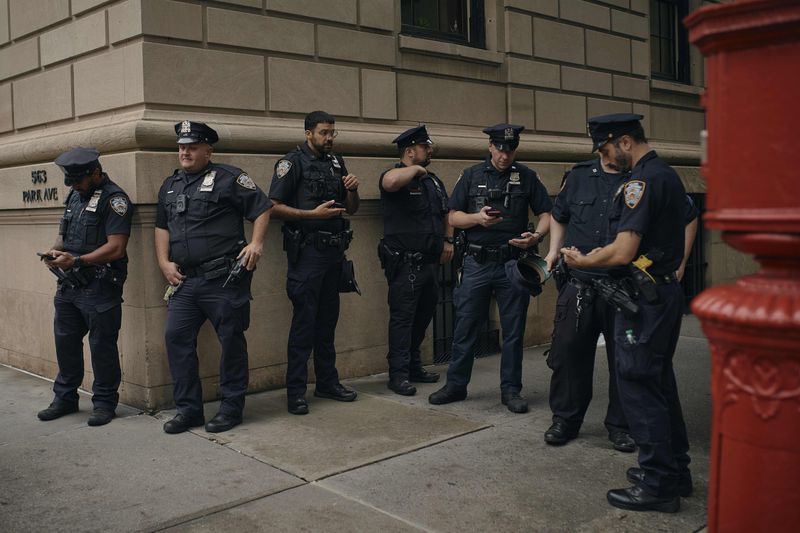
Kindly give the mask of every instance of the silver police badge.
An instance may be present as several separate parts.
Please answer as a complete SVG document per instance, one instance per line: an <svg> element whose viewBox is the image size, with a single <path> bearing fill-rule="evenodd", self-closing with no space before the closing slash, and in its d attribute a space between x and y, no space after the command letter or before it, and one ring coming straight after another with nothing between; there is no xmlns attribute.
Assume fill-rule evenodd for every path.
<svg viewBox="0 0 800 533"><path fill-rule="evenodd" d="M184 120L181 124L181 128L180 133L182 134L191 132L191 122L187 120Z"/></svg>
<svg viewBox="0 0 800 533"><path fill-rule="evenodd" d="M634 180L625 184L624 189L624 199L627 206L632 209L637 206L642 197L646 187L646 183L639 180Z"/></svg>
<svg viewBox="0 0 800 533"><path fill-rule="evenodd" d="M113 211L122 217L127 213L128 207L128 203L126 198L122 196L116 196L110 199L110 205Z"/></svg>
<svg viewBox="0 0 800 533"><path fill-rule="evenodd" d="M515 136L513 128L505 128L504 133L504 139L508 141L513 140Z"/></svg>
<svg viewBox="0 0 800 533"><path fill-rule="evenodd" d="M216 175L216 171L212 170L204 176L203 181L201 185L198 190L201 192L209 192L213 190L215 177Z"/></svg>
<svg viewBox="0 0 800 533"><path fill-rule="evenodd" d="M98 206L99 200L102 194L102 190L96 190L93 195L90 199L85 210L91 212L96 212Z"/></svg>
<svg viewBox="0 0 800 533"><path fill-rule="evenodd" d="M292 162L286 159L279 161L276 167L276 177L280 179L284 177L289 172L292 167Z"/></svg>
<svg viewBox="0 0 800 533"><path fill-rule="evenodd" d="M509 183L513 185L519 185L520 183L520 173L518 172L512 172L510 176Z"/></svg>
<svg viewBox="0 0 800 533"><path fill-rule="evenodd" d="M252 179L245 173L241 173L238 177L236 181L239 185L247 189L254 190L256 189L256 186Z"/></svg>

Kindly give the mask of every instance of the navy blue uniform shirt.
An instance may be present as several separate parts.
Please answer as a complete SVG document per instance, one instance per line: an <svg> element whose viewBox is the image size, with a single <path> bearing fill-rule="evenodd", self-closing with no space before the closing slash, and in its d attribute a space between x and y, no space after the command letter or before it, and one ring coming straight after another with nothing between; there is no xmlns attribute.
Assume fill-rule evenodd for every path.
<svg viewBox="0 0 800 533"><path fill-rule="evenodd" d="M243 217L252 222L271 207L272 203L245 172L238 168L229 165L211 163L199 173L187 174L182 170L176 170L174 174L166 179L159 192L155 226L170 231L170 260L183 267L194 267L215 258L236 255L241 249L245 240Z"/></svg>
<svg viewBox="0 0 800 533"><path fill-rule="evenodd" d="M555 221L566 226L564 246L568 247L575 246L584 254L595 248L604 246L615 240L616 234L610 232L610 217L612 213L614 195L619 188L628 178L628 174L618 173L608 173L603 170L599 160L591 160L576 164L567 176L560 192L556 197L552 214Z"/></svg>
<svg viewBox="0 0 800 533"><path fill-rule="evenodd" d="M474 214L479 211L476 200L487 197L488 191L496 191L494 195L500 194L500 198L486 199L486 204L500 211L503 221L487 228L479 225L465 230L468 241L473 244L494 246L507 244L510 239L519 237L527 228L529 208L536 215L552 211L552 203L545 188L534 171L521 163L515 162L502 172L498 171L491 163L491 158L487 157L484 162L465 169L455 186L449 202L450 209Z"/></svg>
<svg viewBox="0 0 800 533"><path fill-rule="evenodd" d="M683 257L685 220L687 209L685 189L677 173L658 156L655 151L650 151L638 161L631 174L630 179L622 186L615 199L615 208L619 213L618 232L634 231L641 235L642 239L636 255L646 254L656 249L661 250L664 254L663 258L655 263L649 270L652 275L664 275L676 272Z"/></svg>
<svg viewBox="0 0 800 533"><path fill-rule="evenodd" d="M397 191L389 192L383 189L383 177L390 169L386 169L379 178L379 185L384 222L384 238L387 245L394 250L414 251L437 256L443 251L444 219L448 212L448 197L443 183L435 174L429 173L423 178L415 177L408 184ZM393 168L402 168L407 165L398 162Z"/></svg>
<svg viewBox="0 0 800 533"><path fill-rule="evenodd" d="M343 207L348 193L341 178L348 174L343 157L331 154L314 154L307 144L303 143L276 163L275 169L268 196L296 209L310 210L327 201L334 200ZM344 230L344 220L341 216L329 219L297 220L284 222L290 227L302 229L307 232L321 231L338 232Z"/></svg>

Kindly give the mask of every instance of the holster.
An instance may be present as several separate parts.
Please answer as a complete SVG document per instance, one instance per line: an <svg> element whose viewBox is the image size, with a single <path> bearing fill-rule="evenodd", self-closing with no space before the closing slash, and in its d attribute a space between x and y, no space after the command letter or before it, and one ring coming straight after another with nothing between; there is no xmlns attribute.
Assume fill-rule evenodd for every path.
<svg viewBox="0 0 800 533"><path fill-rule="evenodd" d="M634 265L630 265L630 273L637 287L648 303L655 303L659 300L656 284L651 278L651 277Z"/></svg>
<svg viewBox="0 0 800 533"><path fill-rule="evenodd" d="M294 230L285 225L282 226L283 240L283 249L286 251L288 260L291 264L297 262L303 245L303 233L301 229Z"/></svg>
<svg viewBox="0 0 800 533"><path fill-rule="evenodd" d="M381 266L384 270L385 275L388 281L391 282L397 274L397 273L402 262L402 254L388 247L383 239L381 239L378 244L378 255Z"/></svg>

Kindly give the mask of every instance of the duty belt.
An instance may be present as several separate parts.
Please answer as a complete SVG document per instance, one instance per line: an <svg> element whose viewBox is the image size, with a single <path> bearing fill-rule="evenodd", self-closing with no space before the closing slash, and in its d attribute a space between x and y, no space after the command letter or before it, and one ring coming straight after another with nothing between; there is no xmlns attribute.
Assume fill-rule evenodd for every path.
<svg viewBox="0 0 800 533"><path fill-rule="evenodd" d="M506 244L497 246L491 246L472 244L468 244L466 248L466 255L473 256L478 263L495 262L502 263L512 259L517 259L520 255L521 249Z"/></svg>
<svg viewBox="0 0 800 533"><path fill-rule="evenodd" d="M179 269L186 277L207 277L208 274L219 274L214 277L218 277L230 270L231 264L237 256L232 255L230 256L223 256L206 261L199 265L190 267L180 266Z"/></svg>
<svg viewBox="0 0 800 533"><path fill-rule="evenodd" d="M657 285L669 284L678 280L675 272L664 275L652 275Z"/></svg>
<svg viewBox="0 0 800 533"><path fill-rule="evenodd" d="M336 233L323 231L315 231L304 236L303 241L304 244L312 244L318 249L326 248L330 247L339 249L341 251L345 251L352 240L352 229Z"/></svg>

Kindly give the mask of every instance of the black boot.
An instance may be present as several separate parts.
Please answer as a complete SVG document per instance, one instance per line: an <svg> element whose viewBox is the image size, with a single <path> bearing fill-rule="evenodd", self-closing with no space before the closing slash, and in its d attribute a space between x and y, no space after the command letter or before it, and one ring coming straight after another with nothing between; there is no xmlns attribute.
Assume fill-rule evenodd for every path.
<svg viewBox="0 0 800 533"><path fill-rule="evenodd" d="M679 476L678 485L678 492L681 497L689 497L693 492L693 483L690 475L686 476ZM643 482L645 478L645 474L643 469L635 467L627 469L626 476L629 482L637 484Z"/></svg>
<svg viewBox="0 0 800 533"><path fill-rule="evenodd" d="M570 427L564 420L556 420L545 433L544 439L547 444L556 446L565 444L578 436L578 430Z"/></svg>
<svg viewBox="0 0 800 533"><path fill-rule="evenodd" d="M242 418L241 414L233 414L221 412L218 412L209 422L205 424L205 430L210 433L217 433L227 431L242 423Z"/></svg>
<svg viewBox="0 0 800 533"><path fill-rule="evenodd" d="M186 415L178 413L175 417L164 424L163 429L167 434L176 434L184 432L194 427L204 426L205 420L202 414L194 415Z"/></svg>
<svg viewBox="0 0 800 533"><path fill-rule="evenodd" d="M388 383L388 388L394 392L400 395L407 396L411 396L416 394L417 390L409 381L409 380L401 376L399 377L391 377Z"/></svg>
<svg viewBox="0 0 800 533"><path fill-rule="evenodd" d="M95 407L91 415L87 421L88 426L101 426L109 423L115 416L115 411L112 409L101 407Z"/></svg>
<svg viewBox="0 0 800 533"><path fill-rule="evenodd" d="M633 486L628 488L611 490L607 492L607 500L612 506L633 511L654 511L672 513L678 512L680 508L680 498L677 494L673 496L652 496L639 486Z"/></svg>
<svg viewBox="0 0 800 533"><path fill-rule="evenodd" d="M446 384L443 387L429 396L429 403L436 405L446 404L463 400L467 397L467 393L466 389L458 389L452 388Z"/></svg>
<svg viewBox="0 0 800 533"><path fill-rule="evenodd" d="M508 410L514 413L526 413L528 410L528 402L515 391L505 392L501 393L501 400L502 404L507 406Z"/></svg>
<svg viewBox="0 0 800 533"><path fill-rule="evenodd" d="M54 401L46 409L39 411L37 415L40 420L44 421L48 421L56 419L68 414L74 413L78 411L78 403L72 404Z"/></svg>

